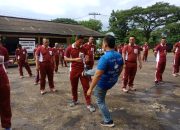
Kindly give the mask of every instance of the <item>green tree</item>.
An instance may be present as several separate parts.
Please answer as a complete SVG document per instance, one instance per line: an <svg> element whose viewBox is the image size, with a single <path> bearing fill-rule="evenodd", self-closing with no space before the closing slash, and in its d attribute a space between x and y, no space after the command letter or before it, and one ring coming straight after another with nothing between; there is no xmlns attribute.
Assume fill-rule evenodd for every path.
<svg viewBox="0 0 180 130"><path fill-rule="evenodd" d="M91 19L87 21L79 21L79 25L80 24L84 26L93 30L98 31L100 32L102 29L102 22L98 20Z"/></svg>
<svg viewBox="0 0 180 130"><path fill-rule="evenodd" d="M50 21L52 21L58 23L72 24L73 24L77 25L78 23L78 22L72 19L68 18L57 18Z"/></svg>
<svg viewBox="0 0 180 130"><path fill-rule="evenodd" d="M158 28L162 28L164 26L168 24L177 22L179 21L180 13L180 7L172 5L171 5L168 3L166 3L160 2L146 8L138 7L134 7L130 9L121 11L112 12L110 19L110 27L111 31L113 30L115 34L119 34L124 37L125 33L127 36L127 31L129 30L138 29L142 30L146 39L146 41L149 41L150 37L152 32ZM122 31L124 31L124 34L122 35Z"/></svg>

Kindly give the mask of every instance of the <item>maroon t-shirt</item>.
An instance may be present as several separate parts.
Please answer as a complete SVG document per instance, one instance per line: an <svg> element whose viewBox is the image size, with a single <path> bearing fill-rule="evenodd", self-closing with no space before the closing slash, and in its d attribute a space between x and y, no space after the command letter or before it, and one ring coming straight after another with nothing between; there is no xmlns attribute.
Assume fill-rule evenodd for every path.
<svg viewBox="0 0 180 130"><path fill-rule="evenodd" d="M56 56L54 57L58 59L60 55L60 49L58 48L53 48L54 54Z"/></svg>
<svg viewBox="0 0 180 130"><path fill-rule="evenodd" d="M125 61L135 63L137 63L137 58L139 53L140 55L140 47L137 45L129 46L131 45L126 45L126 47L125 45L123 49L123 53L125 56Z"/></svg>
<svg viewBox="0 0 180 130"><path fill-rule="evenodd" d="M148 45L143 45L142 48L144 53L148 53L149 47Z"/></svg>
<svg viewBox="0 0 180 130"><path fill-rule="evenodd" d="M20 61L25 61L26 59L27 53L26 49L22 48L18 48L17 50L16 48L15 56L16 54L16 59Z"/></svg>
<svg viewBox="0 0 180 130"><path fill-rule="evenodd" d="M9 55L7 49L4 47L0 47L0 56L4 56L4 62L7 62L9 59Z"/></svg>
<svg viewBox="0 0 180 130"><path fill-rule="evenodd" d="M157 53L156 57L156 61L159 62L166 62L166 59L167 47L168 46L160 44L156 46L155 49L156 54Z"/></svg>
<svg viewBox="0 0 180 130"><path fill-rule="evenodd" d="M180 42L178 42L174 45L175 49L175 54L176 54L180 55Z"/></svg>
<svg viewBox="0 0 180 130"><path fill-rule="evenodd" d="M87 56L88 54L86 48L85 49L82 45L80 48L76 48L75 45L76 44L71 44L73 45L68 46L65 52L65 55L64 56L68 58L78 58L83 57L79 55L83 55L84 58L86 54ZM71 62L70 68L70 72L71 70L74 71L83 71L84 69L84 65L83 61L81 62L77 62L73 61L75 62Z"/></svg>
<svg viewBox="0 0 180 130"><path fill-rule="evenodd" d="M89 59L90 61L94 61L94 55L96 50L96 46L93 44L86 43L83 45L84 49L85 47L88 52Z"/></svg>
<svg viewBox="0 0 180 130"><path fill-rule="evenodd" d="M41 46L37 49L36 54L39 58L39 62L45 62L53 64L53 58L54 54L53 49L49 47L45 48L43 44L42 46Z"/></svg>

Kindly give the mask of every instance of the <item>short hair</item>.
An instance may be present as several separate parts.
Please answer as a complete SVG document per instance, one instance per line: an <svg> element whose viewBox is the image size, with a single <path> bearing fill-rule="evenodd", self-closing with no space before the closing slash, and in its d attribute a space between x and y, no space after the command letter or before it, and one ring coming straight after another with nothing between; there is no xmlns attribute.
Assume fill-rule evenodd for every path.
<svg viewBox="0 0 180 130"><path fill-rule="evenodd" d="M130 35L130 37L134 37L135 40L137 38L133 35Z"/></svg>
<svg viewBox="0 0 180 130"><path fill-rule="evenodd" d="M21 44L17 44L17 48L21 48L23 46Z"/></svg>
<svg viewBox="0 0 180 130"><path fill-rule="evenodd" d="M107 43L108 47L113 48L115 47L115 37L111 35L106 35L103 40Z"/></svg>
<svg viewBox="0 0 180 130"><path fill-rule="evenodd" d="M85 38L81 35L77 35L75 39L77 40L82 39L83 39Z"/></svg>
<svg viewBox="0 0 180 130"><path fill-rule="evenodd" d="M162 37L161 39L166 39L166 37Z"/></svg>

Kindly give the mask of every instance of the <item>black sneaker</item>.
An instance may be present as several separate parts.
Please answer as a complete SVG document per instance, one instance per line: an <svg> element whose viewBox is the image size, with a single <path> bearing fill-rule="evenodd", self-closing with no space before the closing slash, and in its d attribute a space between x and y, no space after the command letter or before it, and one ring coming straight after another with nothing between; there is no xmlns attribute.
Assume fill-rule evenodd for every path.
<svg viewBox="0 0 180 130"><path fill-rule="evenodd" d="M103 122L99 123L103 126L108 127L114 127L115 125L112 120L108 122L101 121Z"/></svg>

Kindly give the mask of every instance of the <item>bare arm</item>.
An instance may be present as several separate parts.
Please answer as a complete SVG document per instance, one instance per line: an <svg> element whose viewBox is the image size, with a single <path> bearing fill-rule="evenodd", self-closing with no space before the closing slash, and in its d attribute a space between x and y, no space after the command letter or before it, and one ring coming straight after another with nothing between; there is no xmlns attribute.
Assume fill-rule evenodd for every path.
<svg viewBox="0 0 180 130"><path fill-rule="evenodd" d="M65 56L64 55L64 60L68 62L82 62L82 59L80 58L69 58Z"/></svg>

